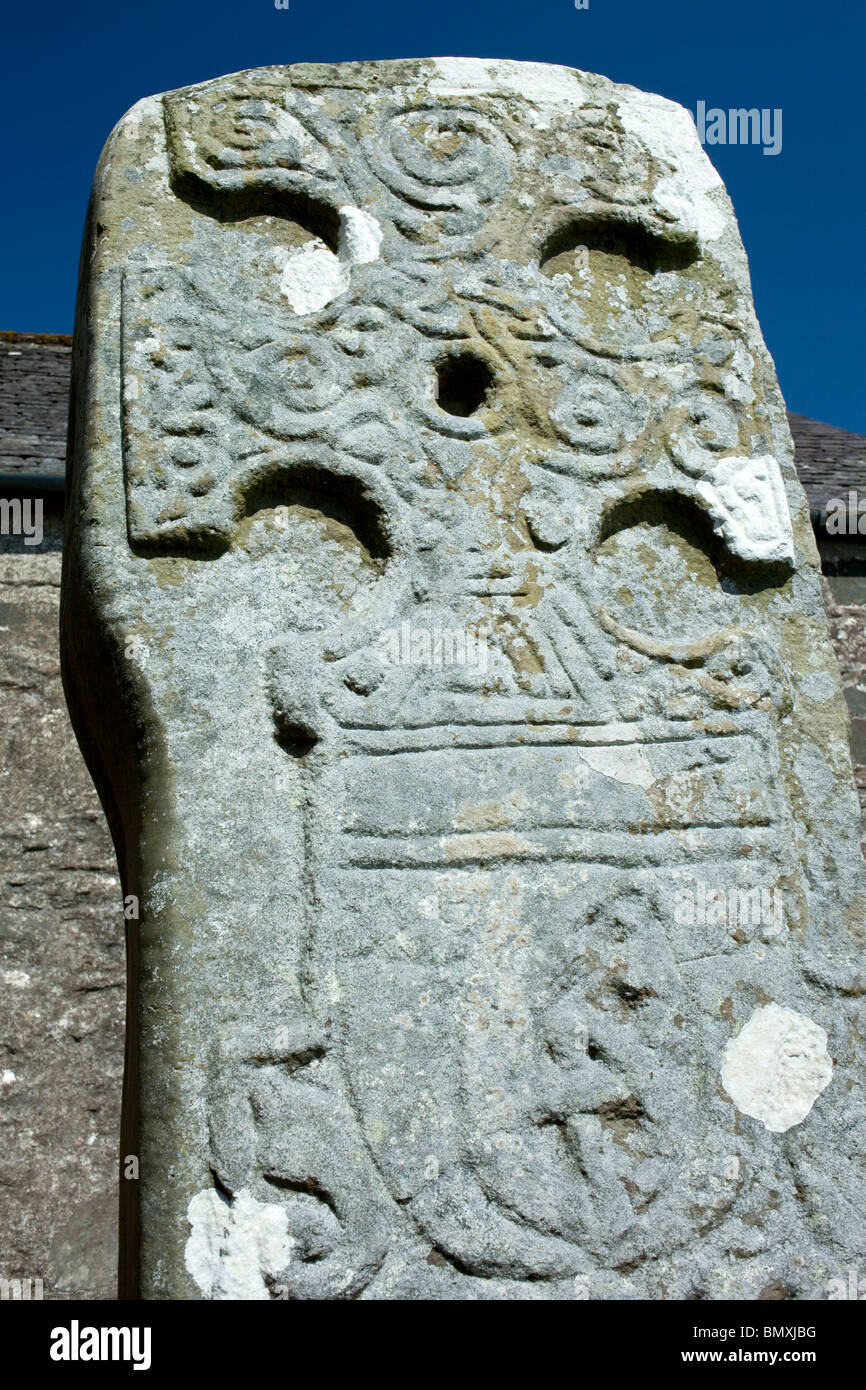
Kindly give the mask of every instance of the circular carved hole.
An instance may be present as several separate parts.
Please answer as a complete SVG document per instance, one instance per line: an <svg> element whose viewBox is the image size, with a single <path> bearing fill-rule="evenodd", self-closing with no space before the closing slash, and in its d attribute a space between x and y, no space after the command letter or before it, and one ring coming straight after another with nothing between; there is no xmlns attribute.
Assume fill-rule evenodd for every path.
<svg viewBox="0 0 866 1390"><path fill-rule="evenodd" d="M475 413L484 403L493 381L493 374L485 361L468 353L447 356L437 367L437 402L442 410L454 416L467 417Z"/></svg>

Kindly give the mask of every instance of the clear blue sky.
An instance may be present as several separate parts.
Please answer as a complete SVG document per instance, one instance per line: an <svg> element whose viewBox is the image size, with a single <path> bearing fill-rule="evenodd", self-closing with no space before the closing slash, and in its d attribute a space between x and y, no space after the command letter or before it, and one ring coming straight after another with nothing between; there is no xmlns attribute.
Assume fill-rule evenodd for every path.
<svg viewBox="0 0 866 1390"><path fill-rule="evenodd" d="M866 18L861 0L589 0L589 9L577 11L572 0L439 0L432 5L383 0L290 0L290 10L275 10L273 0L68 0L5 6L0 94L6 188L2 235L1 328L47 332L72 330L79 241L90 181L103 142L117 119L140 97L248 67L284 62L438 55L506 57L563 63L663 94L688 106L782 108L784 141L778 156L765 156L759 146L707 147L732 196L751 265L758 314L790 409L866 434L864 323L866 319L866 80Z"/></svg>

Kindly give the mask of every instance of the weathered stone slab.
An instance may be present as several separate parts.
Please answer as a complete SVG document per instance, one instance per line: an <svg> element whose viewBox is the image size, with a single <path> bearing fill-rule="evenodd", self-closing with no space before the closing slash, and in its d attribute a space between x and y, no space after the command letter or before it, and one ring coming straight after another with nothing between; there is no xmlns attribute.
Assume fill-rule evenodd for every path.
<svg viewBox="0 0 866 1390"><path fill-rule="evenodd" d="M126 892L142 902L130 929L131 1010L124 1153L141 1156L140 1181L127 1181L126 1281L149 1298L757 1298L763 1290L811 1297L864 1252L863 885L845 711L823 614L814 545L776 379L753 312L745 257L728 200L686 113L667 101L567 68L451 59L263 69L140 102L112 134L98 171L82 265L64 626L67 695L118 845Z"/></svg>
<svg viewBox="0 0 866 1390"><path fill-rule="evenodd" d="M117 1190L116 1163L123 1058L124 968L118 880L110 838L65 710L57 646L61 572L59 514L45 506L42 547L30 548L20 536L0 537L0 794L3 810L0 853L0 1178L0 1293L5 1300L9 1280L45 1299L106 1299L116 1297Z"/></svg>

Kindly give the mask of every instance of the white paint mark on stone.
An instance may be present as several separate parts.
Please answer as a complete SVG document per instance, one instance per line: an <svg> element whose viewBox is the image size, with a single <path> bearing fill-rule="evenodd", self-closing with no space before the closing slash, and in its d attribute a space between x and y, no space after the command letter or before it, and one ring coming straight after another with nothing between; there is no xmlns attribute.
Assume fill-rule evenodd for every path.
<svg viewBox="0 0 866 1390"><path fill-rule="evenodd" d="M646 789L656 780L651 767L647 753L643 748L608 747L584 748L579 750L580 757L595 770L623 784Z"/></svg>
<svg viewBox="0 0 866 1390"><path fill-rule="evenodd" d="M275 262L280 273L280 290L295 313L304 315L317 312L349 287L349 268L318 238L289 253L283 248L278 248L274 254Z"/></svg>
<svg viewBox="0 0 866 1390"><path fill-rule="evenodd" d="M351 266L369 263L377 259L383 235L378 221L364 210L346 205L340 209L340 226L338 248L336 255L319 237L292 251L279 247L273 255L280 274L280 290L295 313L304 315L319 311L349 288Z"/></svg>
<svg viewBox="0 0 866 1390"><path fill-rule="evenodd" d="M353 265L371 263L378 258L383 235L381 227L375 217L363 210L352 206L340 207L341 222L339 250L341 258Z"/></svg>
<svg viewBox="0 0 866 1390"><path fill-rule="evenodd" d="M827 1035L824 1029L806 1016L772 1002L756 1009L738 1036L728 1042L724 1051L721 1073L723 1087L740 1111L760 1121L773 1133L781 1133L805 1120L817 1098L832 1079L832 1062L827 1050Z"/></svg>
<svg viewBox="0 0 866 1390"><path fill-rule="evenodd" d="M288 1233L288 1214L282 1206L260 1202L246 1189L240 1190L229 1204L212 1187L195 1194L188 1205L187 1216L192 1229L185 1248L185 1266L206 1298L216 1300L262 1300L270 1298L264 1276L277 1274L289 1263L294 1242Z"/></svg>
<svg viewBox="0 0 866 1390"><path fill-rule="evenodd" d="M745 559L778 562L794 562L793 534L784 485L777 462L770 454L754 458L730 457L720 459L698 483L696 490L708 505L717 533L723 537L733 552Z"/></svg>
<svg viewBox="0 0 866 1390"><path fill-rule="evenodd" d="M5 1068L0 1076L0 1082L4 1085L11 1085L16 1082L17 1078L14 1072Z"/></svg>
<svg viewBox="0 0 866 1390"><path fill-rule="evenodd" d="M430 80L429 91L438 96L471 95L518 95L538 105L561 103L579 106L587 100L587 95L576 71L565 66L507 60L486 60L461 57L444 57L432 60L438 76Z"/></svg>
<svg viewBox="0 0 866 1390"><path fill-rule="evenodd" d="M657 159L673 171L658 181L653 190L654 201L684 224L697 232L702 241L712 241L721 236L728 225L724 209L708 196L711 192L723 188L722 180L702 148L690 113L684 108L660 96L635 91L624 93L619 102L619 113L626 132L642 142Z"/></svg>

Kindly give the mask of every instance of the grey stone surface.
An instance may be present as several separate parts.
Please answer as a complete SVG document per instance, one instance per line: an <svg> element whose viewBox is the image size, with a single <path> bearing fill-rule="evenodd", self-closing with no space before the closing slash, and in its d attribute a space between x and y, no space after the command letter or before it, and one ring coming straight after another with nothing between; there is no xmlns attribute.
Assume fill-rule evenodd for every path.
<svg viewBox="0 0 866 1390"><path fill-rule="evenodd" d="M751 304L746 262L729 203L685 112L667 102L571 69L449 59L260 70L139 103L111 136L95 182L76 346L71 490L64 579L64 678L71 711L114 832L126 892L142 902L129 934L134 998L124 1151L141 1155L141 1182L128 1184L124 1280L148 1297L508 1299L814 1296L863 1251L863 884L845 706L826 628L807 504L796 478L784 409ZM455 634L481 639L470 660L454 661ZM141 1195L140 1241L130 1198Z"/></svg>
<svg viewBox="0 0 866 1390"><path fill-rule="evenodd" d="M57 641L60 589L60 538L56 520L47 517L41 553L14 550L8 537L0 554L0 798L3 807L0 856L3 890L0 911L0 1277L41 1281L45 1298L113 1298L116 1290L117 1162L124 1013L123 938L117 868L104 817L74 738L63 698Z"/></svg>

